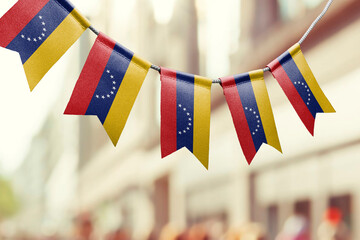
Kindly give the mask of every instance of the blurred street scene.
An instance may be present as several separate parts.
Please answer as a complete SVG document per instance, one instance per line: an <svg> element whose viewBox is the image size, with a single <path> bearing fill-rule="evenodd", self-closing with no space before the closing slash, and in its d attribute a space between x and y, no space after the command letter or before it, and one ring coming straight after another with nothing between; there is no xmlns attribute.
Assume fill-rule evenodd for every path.
<svg viewBox="0 0 360 240"><path fill-rule="evenodd" d="M247 164L240 147L225 98L219 85L212 87L212 105L209 171L205 170L198 160L184 149L164 159L160 155L160 79L157 72L151 70L142 88L117 147L113 146L97 117L63 116L64 110L96 36L89 29L44 78L34 92L30 93L18 54L5 49L0 49L0 98L2 113L0 132L0 240L60 240L64 239L85 240L276 240L360 240L360 107L360 51L358 47L360 38L360 0L338 0L301 47L319 83L336 110L337 114L318 114L315 127L315 138L309 134L276 81L269 72L265 74L283 153L264 145L251 166ZM298 41L323 8L327 1L320 0L73 0L74 5L89 18L94 26L150 62L178 70L215 78L262 68ZM17 0L0 1L0 15L4 14Z"/></svg>

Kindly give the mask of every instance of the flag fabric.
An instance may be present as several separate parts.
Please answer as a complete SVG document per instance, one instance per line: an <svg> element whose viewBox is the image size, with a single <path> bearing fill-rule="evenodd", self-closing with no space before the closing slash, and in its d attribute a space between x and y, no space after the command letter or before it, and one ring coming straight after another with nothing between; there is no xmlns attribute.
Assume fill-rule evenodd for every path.
<svg viewBox="0 0 360 240"><path fill-rule="evenodd" d="M212 80L198 76L174 71L166 68L161 68L161 149L163 158L184 147L194 154L204 167L208 169L210 127L211 93Z"/></svg>
<svg viewBox="0 0 360 240"><path fill-rule="evenodd" d="M19 0L0 20L0 46L14 51L19 52L25 71L31 92L42 78L50 69L76 41L90 25L89 21L78 12L71 3L66 0Z"/></svg>
<svg viewBox="0 0 360 240"><path fill-rule="evenodd" d="M287 51L268 65L273 75L277 80L299 116L302 121L310 133L314 136L314 129L316 114L319 113L333 113L335 111L331 104L321 89L312 72L301 50L300 45L297 43Z"/></svg>
<svg viewBox="0 0 360 240"><path fill-rule="evenodd" d="M96 115L103 125L114 145L116 145L119 139L138 94L150 68L151 64L143 60L130 51L114 41L101 32L94 43L71 97L64 114L79 115Z"/></svg>
<svg viewBox="0 0 360 240"><path fill-rule="evenodd" d="M222 78L221 79L223 90L230 110L240 143L247 161L250 164L263 143L270 145L281 152L281 148L275 123L273 113L265 83L263 70L258 70L253 72Z"/></svg>

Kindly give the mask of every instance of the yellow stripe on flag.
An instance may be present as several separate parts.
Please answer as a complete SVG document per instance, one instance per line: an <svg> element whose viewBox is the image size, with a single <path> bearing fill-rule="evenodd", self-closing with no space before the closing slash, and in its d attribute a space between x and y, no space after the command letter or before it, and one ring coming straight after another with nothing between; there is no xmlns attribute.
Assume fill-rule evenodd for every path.
<svg viewBox="0 0 360 240"><path fill-rule="evenodd" d="M335 110L321 89L312 72L302 52L299 44L298 43L289 49L289 51L293 59L304 78L313 94L316 99L324 112L325 113L335 112Z"/></svg>
<svg viewBox="0 0 360 240"><path fill-rule="evenodd" d="M276 127L273 113L269 97L265 83L263 70L258 70L249 73L256 100L265 134L267 140L267 144L273 147L279 151L282 152L282 151L277 131Z"/></svg>
<svg viewBox="0 0 360 240"><path fill-rule="evenodd" d="M111 140L116 147L117 143L123 130L129 115L134 104L138 94L145 79L149 69L151 65L150 63L141 59L134 55L132 60L129 65L129 66L118 91L105 121L103 125Z"/></svg>
<svg viewBox="0 0 360 240"><path fill-rule="evenodd" d="M77 40L82 34L90 25L90 24L75 8L44 42L24 64L25 71L28 81L31 92L49 70Z"/></svg>
<svg viewBox="0 0 360 240"><path fill-rule="evenodd" d="M211 92L212 80L198 76L195 76L194 97L194 116L193 123L194 121L193 132L194 135L193 140L193 153L204 166L204 167L208 169L209 155L209 149L210 127L211 99Z"/></svg>

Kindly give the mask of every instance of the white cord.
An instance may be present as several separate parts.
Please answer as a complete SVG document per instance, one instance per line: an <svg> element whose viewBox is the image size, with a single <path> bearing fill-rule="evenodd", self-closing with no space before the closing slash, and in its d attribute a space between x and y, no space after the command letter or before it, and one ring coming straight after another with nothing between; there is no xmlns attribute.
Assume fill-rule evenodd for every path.
<svg viewBox="0 0 360 240"><path fill-rule="evenodd" d="M308 29L302 37L298 43L301 45L306 39L311 32L320 20L322 19L329 9L334 0L329 0L321 13L315 20ZM160 67L156 65L152 65L151 68L159 72L160 72L161 68ZM90 30L94 32L97 35L99 35L99 31L97 30L92 26L90 26ZM219 79L215 79L214 78L213 83L221 83L221 80ZM267 67L262 70L265 72L267 72L271 70L269 69L271 68Z"/></svg>
<svg viewBox="0 0 360 240"><path fill-rule="evenodd" d="M306 39L311 32L319 21L322 19L329 9L331 5L333 2L333 0L329 0L324 9L321 13L315 20L311 25L304 35L303 36L298 43L301 45Z"/></svg>

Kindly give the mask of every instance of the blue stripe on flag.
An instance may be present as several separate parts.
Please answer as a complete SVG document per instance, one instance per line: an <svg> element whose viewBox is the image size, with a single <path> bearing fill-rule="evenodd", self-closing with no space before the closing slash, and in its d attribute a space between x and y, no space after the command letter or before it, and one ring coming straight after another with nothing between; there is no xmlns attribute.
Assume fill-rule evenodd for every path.
<svg viewBox="0 0 360 240"><path fill-rule="evenodd" d="M253 141L256 151L258 151L262 144L267 142L261 118L254 92L249 74L245 73L237 76L235 76L235 80L237 87L238 92L241 100L247 121Z"/></svg>
<svg viewBox="0 0 360 240"><path fill-rule="evenodd" d="M177 73L176 95L177 103L177 118L176 116L177 122L177 149L184 147L188 148L192 153L193 149L193 145L194 109L194 88L195 78L193 75L184 73Z"/></svg>
<svg viewBox="0 0 360 240"><path fill-rule="evenodd" d="M43 8L29 23L13 40L6 48L19 52L23 65L40 46L69 14L71 9L69 5L66 5L66 8L54 0L50 0ZM64 1L58 1L61 2L66 2ZM56 49L53 50L56 51Z"/></svg>
<svg viewBox="0 0 360 240"><path fill-rule="evenodd" d="M119 56L119 57L124 58L124 57L130 61L132 60L134 53L128 49L117 43L116 44L114 48L115 53L121 54Z"/></svg>
<svg viewBox="0 0 360 240"><path fill-rule="evenodd" d="M93 96L87 110L86 115L97 115L100 121L104 124L109 111L122 82L131 61L133 53L117 44L116 45L111 55Z"/></svg>
<svg viewBox="0 0 360 240"><path fill-rule="evenodd" d="M322 113L323 111L321 107L314 96L297 66L290 53L289 52L285 52L282 56L279 57L279 61L288 76L300 95L302 99L307 106L309 110L314 118L316 117L316 113Z"/></svg>
<svg viewBox="0 0 360 240"><path fill-rule="evenodd" d="M72 11L75 7L70 2L66 0L53 0L59 3L57 4L59 4L69 12L69 13L72 12Z"/></svg>

